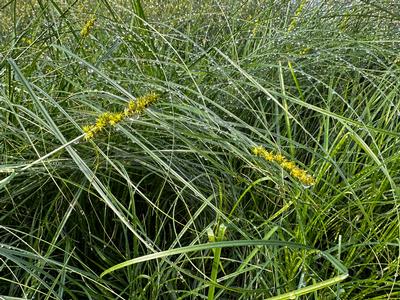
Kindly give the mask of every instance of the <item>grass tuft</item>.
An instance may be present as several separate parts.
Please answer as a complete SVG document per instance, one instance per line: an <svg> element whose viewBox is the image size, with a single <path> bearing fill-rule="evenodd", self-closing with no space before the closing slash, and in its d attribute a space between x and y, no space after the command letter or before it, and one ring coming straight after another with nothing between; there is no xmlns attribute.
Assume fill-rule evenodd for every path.
<svg viewBox="0 0 400 300"><path fill-rule="evenodd" d="M400 267L400 175L400 75L398 25L400 16L396 1L290 1L176 0L26 1L8 0L0 5L0 186L0 298L38 299L400 299L399 271Z"/></svg>

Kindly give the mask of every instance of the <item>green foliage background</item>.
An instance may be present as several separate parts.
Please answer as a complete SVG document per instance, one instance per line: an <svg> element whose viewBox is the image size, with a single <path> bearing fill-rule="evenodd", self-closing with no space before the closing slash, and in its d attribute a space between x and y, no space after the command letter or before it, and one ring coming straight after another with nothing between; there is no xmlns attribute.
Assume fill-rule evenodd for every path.
<svg viewBox="0 0 400 300"><path fill-rule="evenodd" d="M99 0L95 1L12 0L1 3L0 24L0 295L24 299L264 299L400 299L399 271L400 111L399 1L343 1L231 0L179 1ZM101 113L121 111L129 101L150 92L158 92L161 98L140 117L128 119L88 141L84 140L83 126L93 123ZM257 145L283 155L314 176L317 184L306 188L277 164L254 156L250 149ZM97 19L86 38L79 32L93 16Z"/></svg>

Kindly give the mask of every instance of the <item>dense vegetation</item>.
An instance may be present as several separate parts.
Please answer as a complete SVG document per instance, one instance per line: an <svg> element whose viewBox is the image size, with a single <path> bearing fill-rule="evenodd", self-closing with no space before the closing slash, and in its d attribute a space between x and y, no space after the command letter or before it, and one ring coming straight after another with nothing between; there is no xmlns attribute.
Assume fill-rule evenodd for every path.
<svg viewBox="0 0 400 300"><path fill-rule="evenodd" d="M267 299L399 299L400 237L400 39L400 4L398 0L362 1L264 0L181 0L159 1L119 0L73 1L37 0L25 1L9 0L1 4L0 24L0 295L27 299Z"/></svg>

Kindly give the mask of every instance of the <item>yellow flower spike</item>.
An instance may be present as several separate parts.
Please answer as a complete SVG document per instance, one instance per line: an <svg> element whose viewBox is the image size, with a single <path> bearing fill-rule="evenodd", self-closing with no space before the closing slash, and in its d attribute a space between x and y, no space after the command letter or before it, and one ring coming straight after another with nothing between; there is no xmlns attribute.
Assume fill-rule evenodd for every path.
<svg viewBox="0 0 400 300"><path fill-rule="evenodd" d="M94 133L92 132L88 132L87 134L86 132L85 139L86 141L92 139L94 137Z"/></svg>
<svg viewBox="0 0 400 300"><path fill-rule="evenodd" d="M143 100L142 99L138 99L136 104L135 113L139 113L143 111L145 107L145 104Z"/></svg>
<svg viewBox="0 0 400 300"><path fill-rule="evenodd" d="M310 186L315 184L315 179L304 170L296 166L295 162L290 161L280 154L274 154L266 150L261 146L256 146L251 149L252 153L257 156L261 157L268 161L272 161L277 163L284 169L290 173L292 177L298 180L306 186Z"/></svg>
<svg viewBox="0 0 400 300"><path fill-rule="evenodd" d="M136 101L134 100L129 101L128 106L125 112L124 112L126 116L131 116L133 115L142 113L145 109L159 98L159 95L155 93L150 93L150 94L143 96L137 98Z"/></svg>
<svg viewBox="0 0 400 300"><path fill-rule="evenodd" d="M303 174L303 171L297 167L295 167L295 168L291 170L290 174L294 177L296 178L300 178Z"/></svg>
<svg viewBox="0 0 400 300"><path fill-rule="evenodd" d="M282 155L280 154L276 154L274 158L275 161L281 164L282 163L286 162L286 158Z"/></svg>
<svg viewBox="0 0 400 300"><path fill-rule="evenodd" d="M128 104L128 106L127 110L128 114L133 114L135 112L136 108L136 102L134 100L130 100Z"/></svg>
<svg viewBox="0 0 400 300"><path fill-rule="evenodd" d="M307 47L305 48L304 48L300 51L300 55L305 55L311 52L312 49Z"/></svg>
<svg viewBox="0 0 400 300"><path fill-rule="evenodd" d="M91 130L92 125L86 125L82 127L82 128L84 132L85 133L90 132L88 131L92 131Z"/></svg>
<svg viewBox="0 0 400 300"><path fill-rule="evenodd" d="M306 173L304 173L300 180L304 185L309 186L314 185L315 183L315 179L310 175Z"/></svg>
<svg viewBox="0 0 400 300"><path fill-rule="evenodd" d="M113 113L115 114L111 114L109 117L108 123L112 126L114 126L118 123L122 121L124 117L124 113Z"/></svg>
<svg viewBox="0 0 400 300"><path fill-rule="evenodd" d="M25 37L23 37L22 36L21 41L28 45L32 45L33 44L33 40L29 38Z"/></svg>
<svg viewBox="0 0 400 300"><path fill-rule="evenodd" d="M293 170L296 166L294 162L289 161L285 161L281 163L281 166L285 169L289 171Z"/></svg>
<svg viewBox="0 0 400 300"><path fill-rule="evenodd" d="M257 147L253 147L251 150L253 154L257 156L261 154L261 153L266 150L261 146L255 146Z"/></svg>
<svg viewBox="0 0 400 300"><path fill-rule="evenodd" d="M143 109L147 107L154 102L159 98L159 95L153 92L144 96L137 98L136 102L137 106L137 110L141 112Z"/></svg>
<svg viewBox="0 0 400 300"><path fill-rule="evenodd" d="M118 122L122 121L124 118L124 113L122 112L118 112L120 113L116 113L115 116L115 120Z"/></svg>
<svg viewBox="0 0 400 300"><path fill-rule="evenodd" d="M262 157L266 160L269 161L274 161L275 157L274 154L268 151L267 151L264 149L262 153Z"/></svg>
<svg viewBox="0 0 400 300"><path fill-rule="evenodd" d="M107 124L107 120L103 118L98 118L96 121L96 127L100 130L106 126Z"/></svg>
<svg viewBox="0 0 400 300"><path fill-rule="evenodd" d="M99 115L96 120L94 125L87 125L82 128L85 133L85 140L92 139L97 133L101 131L107 126L115 126L126 118L133 116L138 115L144 111L148 106L156 101L159 97L159 95L155 93L149 93L149 94L139 97L135 100L130 100L126 108L121 112L117 112L113 113L109 112L105 112Z"/></svg>
<svg viewBox="0 0 400 300"><path fill-rule="evenodd" d="M94 134L94 132L95 126L93 125L87 125L82 128L85 134L84 138L86 139L84 140L88 140L92 138L93 138Z"/></svg>
<svg viewBox="0 0 400 300"><path fill-rule="evenodd" d="M110 119L108 123L109 125L114 126L117 124L116 120L114 118L110 118Z"/></svg>
<svg viewBox="0 0 400 300"><path fill-rule="evenodd" d="M252 153L257 156L263 157L263 158L268 161L272 161L276 160L274 158L275 156L270 152L265 149L262 146L252 147Z"/></svg>
<svg viewBox="0 0 400 300"><path fill-rule="evenodd" d="M89 34L94 25L94 24L97 18L93 17L91 19L87 21L85 25L83 27L80 33L81 37L86 38Z"/></svg>

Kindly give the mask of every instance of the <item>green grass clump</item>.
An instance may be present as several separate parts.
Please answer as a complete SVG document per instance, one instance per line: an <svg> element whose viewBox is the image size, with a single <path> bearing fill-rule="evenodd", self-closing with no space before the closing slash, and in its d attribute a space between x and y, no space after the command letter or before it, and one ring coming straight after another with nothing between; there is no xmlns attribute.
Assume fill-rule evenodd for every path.
<svg viewBox="0 0 400 300"><path fill-rule="evenodd" d="M400 64L398 32L399 15L395 1L235 1L231 0L179 1L100 0L96 1L22 1L10 0L0 6L0 250L0 296L31 299L396 299L400 297L399 271L400 229L399 203L400 191Z"/></svg>

